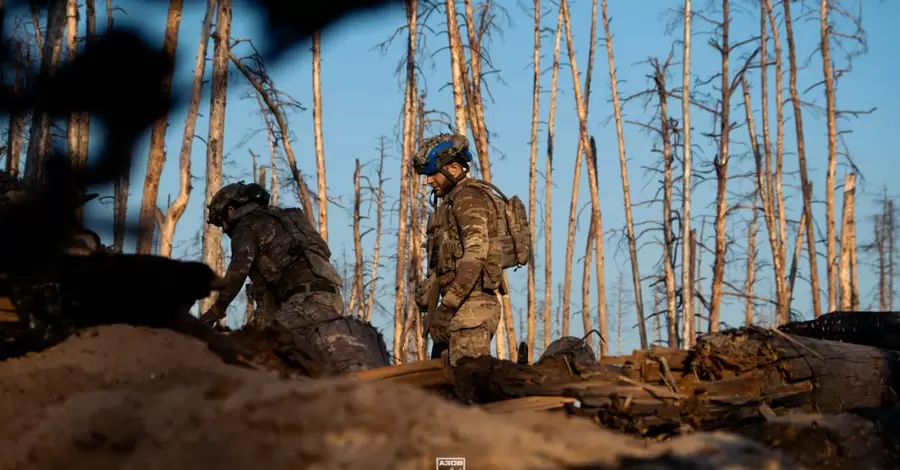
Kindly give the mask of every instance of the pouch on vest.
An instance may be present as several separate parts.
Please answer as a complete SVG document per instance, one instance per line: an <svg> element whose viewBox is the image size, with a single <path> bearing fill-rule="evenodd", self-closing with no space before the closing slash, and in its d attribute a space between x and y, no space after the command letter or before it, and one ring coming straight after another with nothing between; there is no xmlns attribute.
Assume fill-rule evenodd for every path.
<svg viewBox="0 0 900 470"><path fill-rule="evenodd" d="M489 252L495 251L501 269L517 267L527 265L532 256L532 242L529 230L529 223L527 213L524 204L518 196L508 198L493 184L479 180L473 180L470 184L482 189L495 205L496 213L496 233L489 241L490 245Z"/></svg>
<svg viewBox="0 0 900 470"><path fill-rule="evenodd" d="M343 280L330 262L330 251L326 243L304 214L299 209L293 208L291 209L284 209L277 213L283 224L289 231L294 241L291 252L299 254L305 257L309 263L310 269L316 276L331 282L339 287L343 284Z"/></svg>

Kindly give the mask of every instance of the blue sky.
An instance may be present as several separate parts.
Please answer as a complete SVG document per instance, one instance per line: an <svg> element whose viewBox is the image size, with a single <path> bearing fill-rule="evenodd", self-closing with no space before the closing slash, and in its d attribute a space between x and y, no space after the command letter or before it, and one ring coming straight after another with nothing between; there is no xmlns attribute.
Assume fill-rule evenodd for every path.
<svg viewBox="0 0 900 470"><path fill-rule="evenodd" d="M351 223L353 161L359 157L374 182L378 137L385 134L396 149L403 91L395 71L405 49L405 32L382 54L376 47L406 22L401 7L348 18L322 33L322 81L325 147L329 196L339 198L329 209L330 244L336 260L353 258ZM839 80L838 107L844 109L878 108L874 114L841 123L849 149L864 178L859 181L857 217L860 244L871 241L875 197L900 168L889 149L888 137L900 119L900 100L887 81L900 73L893 51L900 42L900 34L890 21L900 14L898 2L868 2L863 10L869 53L854 60L853 71ZM495 149L492 154L493 181L508 194L515 193L527 201L532 82L531 67L533 23L531 8L510 0L500 34L494 34L488 46L502 82L493 77L486 79L494 101L487 101L486 120ZM624 229L624 209L607 62L600 23L588 130L597 138L601 208L604 219L607 298L610 316L615 314L616 278L621 271L630 286L630 266L624 241L608 231ZM620 94L624 97L648 88L649 56L664 59L673 43L681 37L680 24L668 35L665 27L682 2L669 0L653 2L609 2ZM555 143L553 212L553 284L562 283L565 258L565 240L578 126L570 70L565 66L560 74ZM268 145L262 123L255 100L241 98L250 90L240 73L232 69L226 116L226 183L250 176L249 149L268 158ZM308 110L290 116L297 162L315 188L315 157L313 143L311 54L307 42L268 68L276 86L299 100ZM453 115L444 19L433 15L426 45L433 59L422 65L427 107ZM657 160L657 140L634 125L624 125L632 201L648 200L656 192L658 176L643 169ZM189 257L190 250L177 243L193 238L202 225L205 145L197 140L192 159L195 180L190 204L176 231L176 256ZM815 54L819 35L817 12L807 12L809 17L795 22L802 91L822 80L821 62ZM822 202L827 153L824 115L807 110L804 115L807 156L816 199ZM194 2L186 7L179 38L176 87L189 87L205 2ZM556 6L544 3L542 68L547 70L542 79L538 170L543 172ZM152 43L162 45L166 6L123 1L116 22L143 30ZM169 157L160 188L160 206L177 194L177 155L185 114L182 110L171 114L167 145ZM710 26L695 18L693 73L703 79L720 68L718 53L708 45ZM792 114L788 103L785 148L789 217L798 218L800 205ZM591 4L586 0L571 1L575 49L582 78L587 65ZM589 206L582 210L576 237L571 332L580 335L580 283ZM738 240L734 262L727 263L726 279L741 287L746 273L743 257L748 211L737 211L729 220L729 230ZM393 261L384 258L396 253L395 213L385 223L382 246L383 279L379 301L391 306ZM701 229L700 214L707 214L706 243L712 248L715 183L695 183L693 227ZM758 34L758 11L752 2L732 2L733 42ZM265 45L258 14L243 4L235 5L232 35ZM695 108L693 119L696 165L709 165L715 146L701 134L711 128L711 118ZM731 175L752 169L745 127L733 130ZM140 157L133 172L129 216L137 216L149 138L137 150ZM656 270L661 250L650 233L639 239L642 277ZM386 166L388 205L396 201L400 153L390 149ZM519 318L525 314L526 276L522 270L511 274L513 305ZM864 306L878 291L873 268L861 263L860 280ZM737 326L743 320L743 301L725 297L722 321ZM633 308L626 307L623 351L638 347ZM798 283L793 307L812 318L809 284ZM772 296L772 272L768 264L760 269L757 295ZM635 207L634 221L660 220L660 206ZM652 117L636 100L624 110L626 119L646 121ZM730 204L753 187L748 180L734 180L729 184ZM375 312L375 322L391 345L392 320L386 312ZM703 289L709 291L713 254L704 252ZM208 89L202 104L197 134L206 138ZM760 219L759 256L768 261L770 254L763 223ZM825 106L821 86L806 93L805 101ZM589 205L589 188L584 170L578 205ZM280 189L283 204L294 204L288 180L284 180ZM680 86L680 64L670 68L670 87ZM732 71L751 48L746 46L733 54ZM817 224L824 230L824 201L816 207ZM617 352L614 318L610 320L611 353ZM654 296L644 282L645 309L649 311ZM364 256L371 257L373 234L364 238ZM544 260L537 257L539 300ZM92 210L111 215L112 207L94 203ZM743 105L733 108L734 121L743 122ZM536 248L542 254L544 235L540 225ZM825 290L824 259L819 258L821 286ZM680 115L680 102L668 104L673 117ZM754 93L754 105L759 133L759 95ZM837 180L842 184L847 165L838 167ZM763 306L756 314L769 318L771 309ZM109 228L96 227L111 244ZM799 266L802 276L809 270L805 259ZM758 73L749 75L750 83L758 84ZM544 181L539 176L538 189L542 199ZM789 232L790 253L796 236ZM102 8L97 23L106 24ZM126 249L133 250L134 240L127 240ZM739 91L732 102L742 103ZM568 63L563 40L563 62ZM242 314L233 312L232 324ZM795 17L804 11L795 6ZM774 143L774 111L771 115Z"/></svg>

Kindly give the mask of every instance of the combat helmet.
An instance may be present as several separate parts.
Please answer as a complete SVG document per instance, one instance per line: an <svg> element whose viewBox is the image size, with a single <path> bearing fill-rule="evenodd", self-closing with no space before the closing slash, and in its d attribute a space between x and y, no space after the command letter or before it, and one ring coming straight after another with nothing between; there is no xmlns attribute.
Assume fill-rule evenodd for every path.
<svg viewBox="0 0 900 470"><path fill-rule="evenodd" d="M425 140L419 148L413 158L413 167L417 174L421 175L430 176L436 173L444 173L443 167L457 161L467 166L474 159L470 151L468 140L464 135L442 133Z"/></svg>
<svg viewBox="0 0 900 470"><path fill-rule="evenodd" d="M255 183L246 184L242 181L230 184L223 187L212 197L208 207L208 223L219 227L223 226L225 214L229 206L240 206L249 202L255 202L263 206L268 206L270 198L270 194L260 185Z"/></svg>

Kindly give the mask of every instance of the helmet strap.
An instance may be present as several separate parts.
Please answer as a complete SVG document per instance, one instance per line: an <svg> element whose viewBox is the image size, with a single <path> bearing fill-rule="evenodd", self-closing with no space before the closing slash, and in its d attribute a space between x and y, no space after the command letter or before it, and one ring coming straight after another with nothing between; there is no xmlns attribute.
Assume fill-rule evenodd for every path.
<svg viewBox="0 0 900 470"><path fill-rule="evenodd" d="M468 165L462 162L450 162L453 163L459 163L463 170L465 170L458 175L454 176L446 169L446 165L439 168L438 171L440 173L451 183L447 189L446 187L447 192L457 185L461 180L468 176Z"/></svg>

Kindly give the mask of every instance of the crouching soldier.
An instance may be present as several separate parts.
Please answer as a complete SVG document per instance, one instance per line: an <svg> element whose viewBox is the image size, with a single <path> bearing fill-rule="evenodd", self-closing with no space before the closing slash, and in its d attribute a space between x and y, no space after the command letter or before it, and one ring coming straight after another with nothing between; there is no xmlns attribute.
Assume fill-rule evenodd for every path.
<svg viewBox="0 0 900 470"><path fill-rule="evenodd" d="M262 314L315 344L329 360L331 369L339 373L388 365L388 356L381 337L371 325L343 316L344 307L340 289L342 279L330 261L331 251L304 213L298 208L269 207L270 195L259 184L238 182L221 188L213 197L208 207L208 223L222 228L231 241L232 256L224 277L226 285L211 308L201 315L200 319L211 325L226 316L228 306L243 287L249 275L254 290L260 291L268 301ZM376 341L362 337L375 334Z"/></svg>
<svg viewBox="0 0 900 470"><path fill-rule="evenodd" d="M524 206L518 196L508 200L494 185L469 176L469 165L473 158L464 135L440 134L425 141L414 156L413 167L417 174L425 176L439 202L427 225L427 253L429 276L421 285L416 299L420 309L427 314L425 323L433 340L432 358L440 357L446 350L450 364L455 366L461 357L491 355L491 342L502 316L501 296L507 292L502 280L503 269L526 264L531 257L530 238Z"/></svg>

